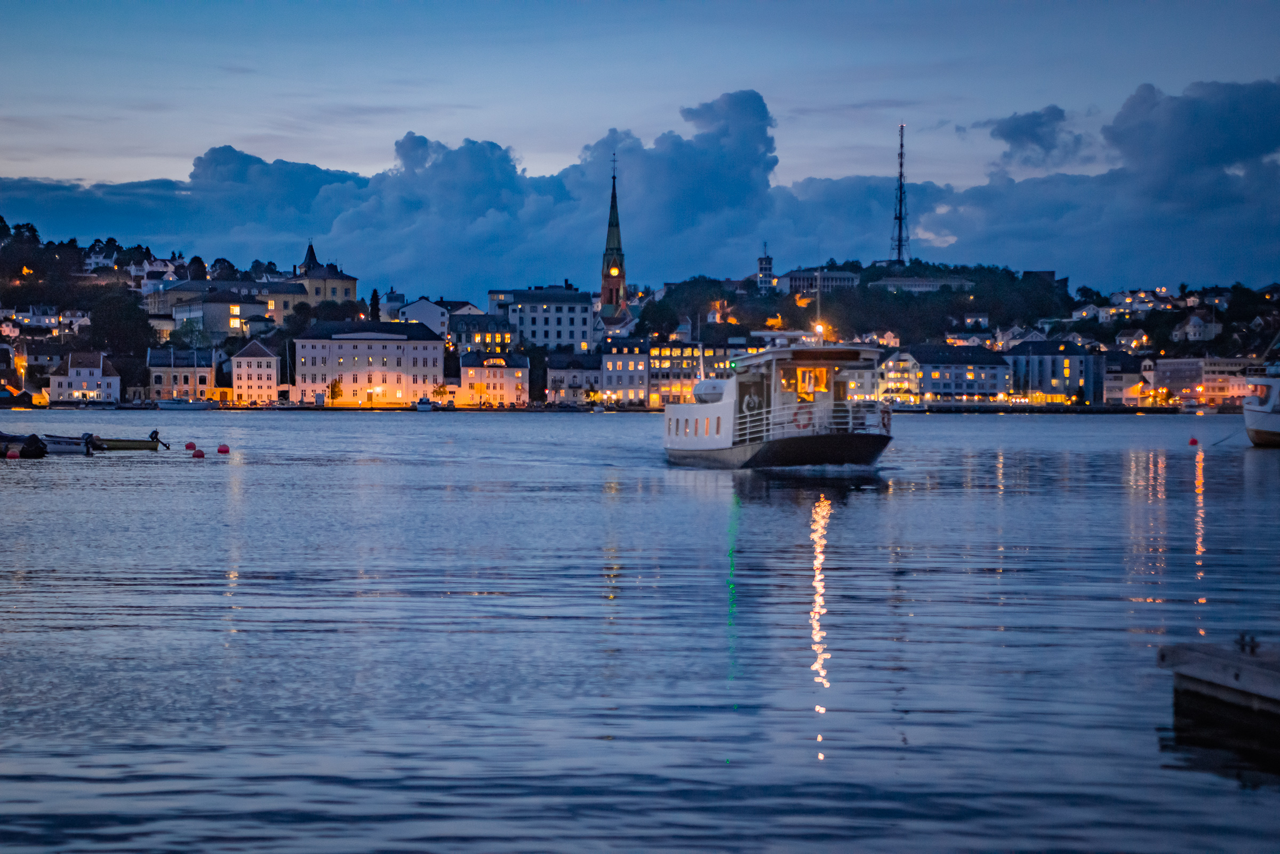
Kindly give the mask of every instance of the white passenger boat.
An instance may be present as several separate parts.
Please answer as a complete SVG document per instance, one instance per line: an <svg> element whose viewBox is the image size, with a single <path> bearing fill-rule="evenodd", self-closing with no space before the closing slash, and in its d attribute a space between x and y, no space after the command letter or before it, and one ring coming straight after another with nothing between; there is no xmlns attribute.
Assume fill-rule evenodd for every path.
<svg viewBox="0 0 1280 854"><path fill-rule="evenodd" d="M413 409L418 412L429 412L433 411L432 401L428 397L423 397L415 402Z"/></svg>
<svg viewBox="0 0 1280 854"><path fill-rule="evenodd" d="M832 465L873 465L890 441L891 410L877 398L875 377L878 348L842 345L770 348L733 361L734 376L726 379L703 379L694 388L695 403L667 405L664 417L664 444L669 462L676 465L734 469Z"/></svg>
<svg viewBox="0 0 1280 854"><path fill-rule="evenodd" d="M1247 396L1243 400L1243 415L1247 434L1253 445L1261 447L1280 447L1280 363L1265 366L1265 373L1248 376Z"/></svg>

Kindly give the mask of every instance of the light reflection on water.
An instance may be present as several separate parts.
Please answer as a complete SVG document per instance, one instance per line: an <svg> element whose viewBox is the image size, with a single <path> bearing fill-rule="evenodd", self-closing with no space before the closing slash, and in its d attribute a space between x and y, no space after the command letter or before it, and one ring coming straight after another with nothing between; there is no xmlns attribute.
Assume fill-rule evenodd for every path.
<svg viewBox="0 0 1280 854"><path fill-rule="evenodd" d="M1188 448L1188 418L901 416L879 490L853 480L671 469L662 462L654 416L225 413L0 413L0 430L144 435L158 425L168 440L232 444L231 458L194 461L180 453L30 461L4 466L6 547L0 551L0 845L5 851L162 850L242 851L671 849L778 850L1005 848L1183 850L1268 848L1280 829L1280 789L1265 772L1236 773L1251 762L1175 722L1169 675L1154 668L1154 644L1202 638L1225 643L1243 628L1272 643L1280 604L1274 531L1280 454L1214 441L1240 426L1227 416L1197 419L1202 445Z"/></svg>

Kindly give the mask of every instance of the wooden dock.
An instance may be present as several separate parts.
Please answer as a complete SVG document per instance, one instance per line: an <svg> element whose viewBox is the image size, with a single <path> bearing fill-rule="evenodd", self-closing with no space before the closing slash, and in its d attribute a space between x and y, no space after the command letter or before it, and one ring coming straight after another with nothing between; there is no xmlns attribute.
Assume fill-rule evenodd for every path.
<svg viewBox="0 0 1280 854"><path fill-rule="evenodd" d="M1280 715L1280 651L1275 648L1261 650L1255 639L1242 637L1232 648L1210 644L1177 644L1160 647L1158 653L1158 667L1174 671L1174 690L1194 692L1256 711Z"/></svg>

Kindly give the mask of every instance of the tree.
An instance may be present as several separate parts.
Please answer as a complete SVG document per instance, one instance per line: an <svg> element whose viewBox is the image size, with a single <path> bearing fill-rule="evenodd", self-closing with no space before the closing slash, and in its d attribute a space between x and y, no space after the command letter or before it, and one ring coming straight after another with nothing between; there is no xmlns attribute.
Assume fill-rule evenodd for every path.
<svg viewBox="0 0 1280 854"><path fill-rule="evenodd" d="M638 324L645 334L657 334L664 339L679 327L679 317L674 307L665 300L660 301L652 300L643 307Z"/></svg>
<svg viewBox="0 0 1280 854"><path fill-rule="evenodd" d="M340 380L336 378L329 383L329 397L333 400L340 399L342 395L342 385Z"/></svg>
<svg viewBox="0 0 1280 854"><path fill-rule="evenodd" d="M8 240L12 233L7 223L1 215L0 218L0 244L2 244Z"/></svg>
<svg viewBox="0 0 1280 854"><path fill-rule="evenodd" d="M307 329L310 325L314 315L311 305L304 301L295 303L293 311L286 319L285 323L287 335L292 338L297 336Z"/></svg>
<svg viewBox="0 0 1280 854"><path fill-rule="evenodd" d="M234 264L227 259L221 257L216 259L208 269L208 274L210 279L218 281L234 281L239 279L239 271Z"/></svg>
<svg viewBox="0 0 1280 854"><path fill-rule="evenodd" d="M139 304L136 296L124 290L112 290L101 298L90 312L91 339L94 346L123 355L139 355L154 344L154 331L150 325L146 311Z"/></svg>
<svg viewBox="0 0 1280 854"><path fill-rule="evenodd" d="M200 256L192 256L187 265L188 278L191 280L205 280L208 278L207 269L205 264Z"/></svg>
<svg viewBox="0 0 1280 854"><path fill-rule="evenodd" d="M380 302L380 296L378 290L374 289L370 295L369 304L369 319L373 321L380 321L381 317L380 313L381 309Z"/></svg>
<svg viewBox="0 0 1280 854"><path fill-rule="evenodd" d="M190 318L185 320L170 336L169 343L176 347L192 349L205 349L212 345L211 339L200 323Z"/></svg>

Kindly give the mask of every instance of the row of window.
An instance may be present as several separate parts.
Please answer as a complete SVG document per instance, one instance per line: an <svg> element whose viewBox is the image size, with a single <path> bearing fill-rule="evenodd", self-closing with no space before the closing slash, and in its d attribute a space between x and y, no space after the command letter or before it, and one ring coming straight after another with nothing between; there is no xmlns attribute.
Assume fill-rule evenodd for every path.
<svg viewBox="0 0 1280 854"><path fill-rule="evenodd" d="M626 370L634 370L645 371L645 363L642 361L638 363L638 367L636 361L628 361ZM611 360L606 362L606 369L611 371L615 370L615 362ZM623 361L616 361L616 370L623 371Z"/></svg>
<svg viewBox="0 0 1280 854"><path fill-rule="evenodd" d="M667 436L673 435L673 423L674 425L675 435L689 436L691 420L687 418L683 420L683 428L679 418L667 418ZM711 417L701 419L697 418L692 419L693 434L695 437L700 435L711 436ZM719 436L721 432L721 419L718 415L714 420L715 435Z"/></svg>
<svg viewBox="0 0 1280 854"><path fill-rule="evenodd" d="M543 326L549 326L551 317L543 317ZM575 326L575 318L570 316L568 326ZM556 326L561 326L563 318L556 317ZM525 319L523 315L519 319L519 325L525 325ZM581 326L588 326L587 318L582 318ZM532 325L537 326L537 318L532 318Z"/></svg>
<svg viewBox="0 0 1280 854"><path fill-rule="evenodd" d="M265 376L267 381L272 381L272 375L269 371ZM257 381L264 381L264 374L257 374ZM250 373L247 377L247 381L254 381L254 375ZM243 376L237 372L236 377L236 381L241 381Z"/></svg>
<svg viewBox="0 0 1280 854"><path fill-rule="evenodd" d="M304 384L325 384L329 383L326 373L316 374L312 373L308 381L308 374L299 375L300 382ZM354 384L360 384L360 374L352 373L350 382ZM374 382L375 373L367 373L367 384L371 386ZM380 373L382 385L388 384L388 373ZM419 384L419 375L415 374L411 376L411 384ZM395 384L402 384L403 375L396 373ZM438 384L438 374L432 374L430 384ZM335 381L344 382L344 374L335 374ZM421 383L428 383L427 375L423 374L421 378Z"/></svg>
<svg viewBox="0 0 1280 854"><path fill-rule="evenodd" d="M70 389L75 388L74 382L66 381L65 388ZM88 382L81 382L80 386L83 390L88 388ZM61 389L64 388L63 381L57 381L57 388ZM98 389L102 388L102 381L96 381L95 386ZM111 383L109 379L106 384L110 387Z"/></svg>
<svg viewBox="0 0 1280 854"><path fill-rule="evenodd" d="M164 384L164 376L160 374L156 374L153 378L153 385L159 386ZM191 385L189 374L181 374L181 385ZM208 380L207 375L198 375L198 385L208 385ZM178 379L179 375L175 373L172 377L172 385L179 385Z"/></svg>
<svg viewBox="0 0 1280 854"><path fill-rule="evenodd" d="M343 298L350 298L351 294L351 288L343 288ZM321 287L314 287L314 295L318 297L323 295ZM330 290L330 296L336 298L338 294L338 288L332 287Z"/></svg>
<svg viewBox="0 0 1280 854"><path fill-rule="evenodd" d="M255 367L252 361L248 361L247 363L242 365L242 361L237 359L236 364L236 368L246 367L251 368ZM256 368L260 369L264 368L264 362L259 361L256 364ZM270 367L269 365L266 367Z"/></svg>
<svg viewBox="0 0 1280 854"><path fill-rule="evenodd" d="M318 349L325 350L324 345L317 348L317 344L299 344L298 349L309 349L314 350ZM409 350L408 345L404 345L396 344L395 350ZM354 351L360 348L358 344L351 344L350 349ZM337 343L336 350L343 350L345 345ZM368 344L364 349L371 350L375 349L373 344ZM389 345L385 344L381 345L381 350L387 350ZM419 351L419 346L415 345L411 347L413 351ZM429 350L428 346L424 345L420 349Z"/></svg>

